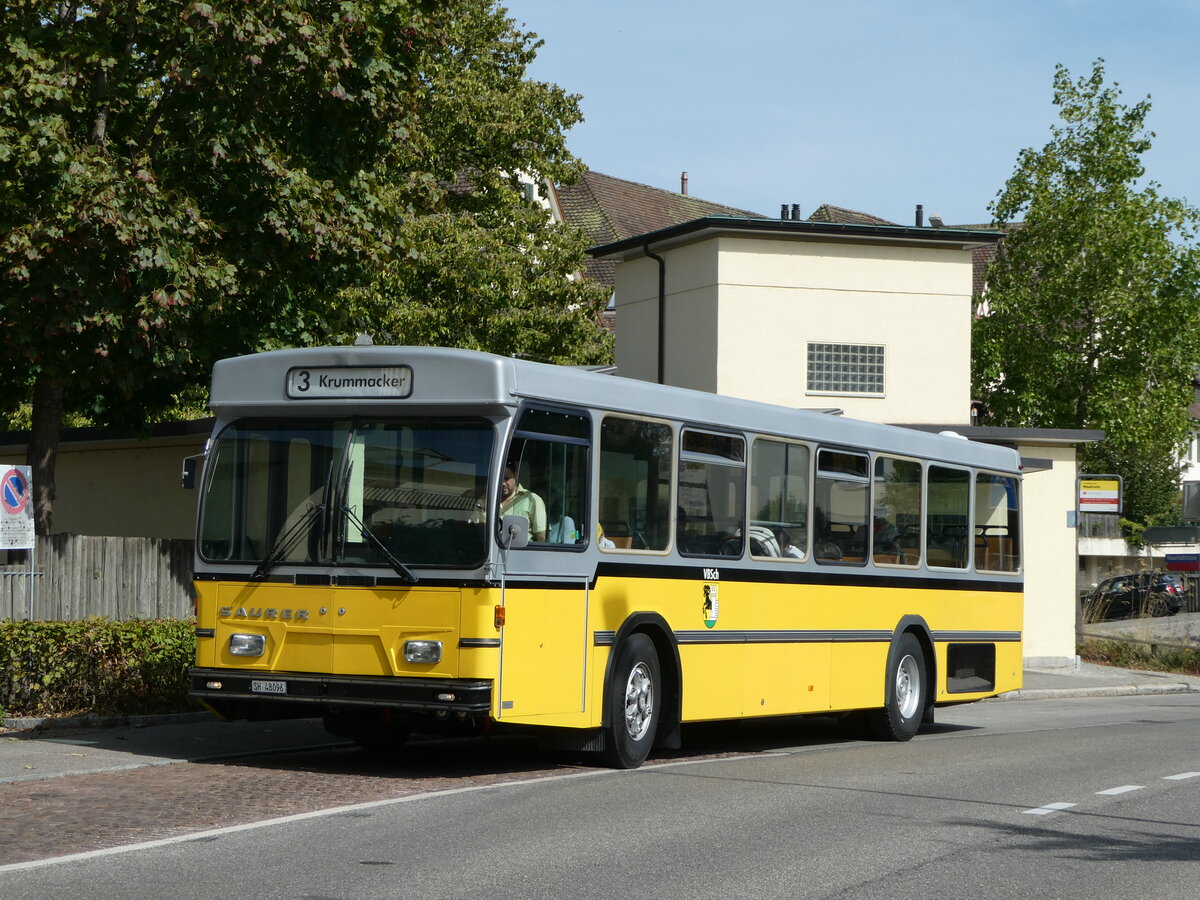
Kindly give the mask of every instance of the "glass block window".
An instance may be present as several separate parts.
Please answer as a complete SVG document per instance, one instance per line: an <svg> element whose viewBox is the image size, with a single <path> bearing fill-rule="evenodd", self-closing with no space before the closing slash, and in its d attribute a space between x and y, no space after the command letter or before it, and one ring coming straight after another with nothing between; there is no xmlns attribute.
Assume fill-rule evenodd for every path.
<svg viewBox="0 0 1200 900"><path fill-rule="evenodd" d="M866 395L884 395L884 345L809 343L807 363L807 390L811 392L825 392Z"/></svg>

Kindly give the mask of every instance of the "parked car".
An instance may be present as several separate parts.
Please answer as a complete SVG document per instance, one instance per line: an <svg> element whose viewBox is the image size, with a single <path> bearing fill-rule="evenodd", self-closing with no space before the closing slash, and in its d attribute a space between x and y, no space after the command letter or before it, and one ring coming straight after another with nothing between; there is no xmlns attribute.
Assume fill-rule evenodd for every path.
<svg viewBox="0 0 1200 900"><path fill-rule="evenodd" d="M1171 572L1149 572L1111 577L1101 582L1083 601L1084 620L1090 622L1151 616L1166 616L1178 614L1186 602L1186 590L1181 575Z"/></svg>

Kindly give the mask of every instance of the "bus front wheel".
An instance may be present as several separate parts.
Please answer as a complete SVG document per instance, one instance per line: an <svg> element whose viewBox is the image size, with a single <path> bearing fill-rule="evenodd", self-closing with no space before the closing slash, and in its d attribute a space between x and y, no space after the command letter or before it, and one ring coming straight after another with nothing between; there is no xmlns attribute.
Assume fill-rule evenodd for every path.
<svg viewBox="0 0 1200 900"><path fill-rule="evenodd" d="M889 656L884 707L869 714L870 728L875 737L883 740L908 741L917 733L925 715L927 703L926 661L921 645L911 633L903 633Z"/></svg>
<svg viewBox="0 0 1200 900"><path fill-rule="evenodd" d="M659 659L653 643L645 634L638 633L630 636L620 647L606 690L606 737L605 762L615 768L636 769L646 760L653 745L661 715L661 679Z"/></svg>

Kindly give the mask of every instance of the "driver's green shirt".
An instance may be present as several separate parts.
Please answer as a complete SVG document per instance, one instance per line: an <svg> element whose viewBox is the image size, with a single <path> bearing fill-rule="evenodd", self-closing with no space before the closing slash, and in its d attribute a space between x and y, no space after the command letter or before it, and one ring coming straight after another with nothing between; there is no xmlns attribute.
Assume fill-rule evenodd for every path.
<svg viewBox="0 0 1200 900"><path fill-rule="evenodd" d="M518 484L510 496L503 501L500 508L501 515L522 515L529 521L529 529L531 540L534 535L546 533L547 529L547 521L544 501L535 493Z"/></svg>

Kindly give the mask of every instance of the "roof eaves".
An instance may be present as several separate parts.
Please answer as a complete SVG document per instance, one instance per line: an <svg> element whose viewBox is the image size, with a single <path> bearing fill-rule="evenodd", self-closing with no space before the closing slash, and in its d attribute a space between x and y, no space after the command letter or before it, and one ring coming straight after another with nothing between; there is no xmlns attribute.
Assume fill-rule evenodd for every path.
<svg viewBox="0 0 1200 900"><path fill-rule="evenodd" d="M622 257L642 250L651 244L683 243L705 232L723 233L746 233L763 235L824 237L847 240L886 241L937 243L960 243L966 249L993 243L1002 237L1001 232L964 231L955 229L908 226L831 223L761 218L708 216L666 228L590 248L587 252L597 258Z"/></svg>

